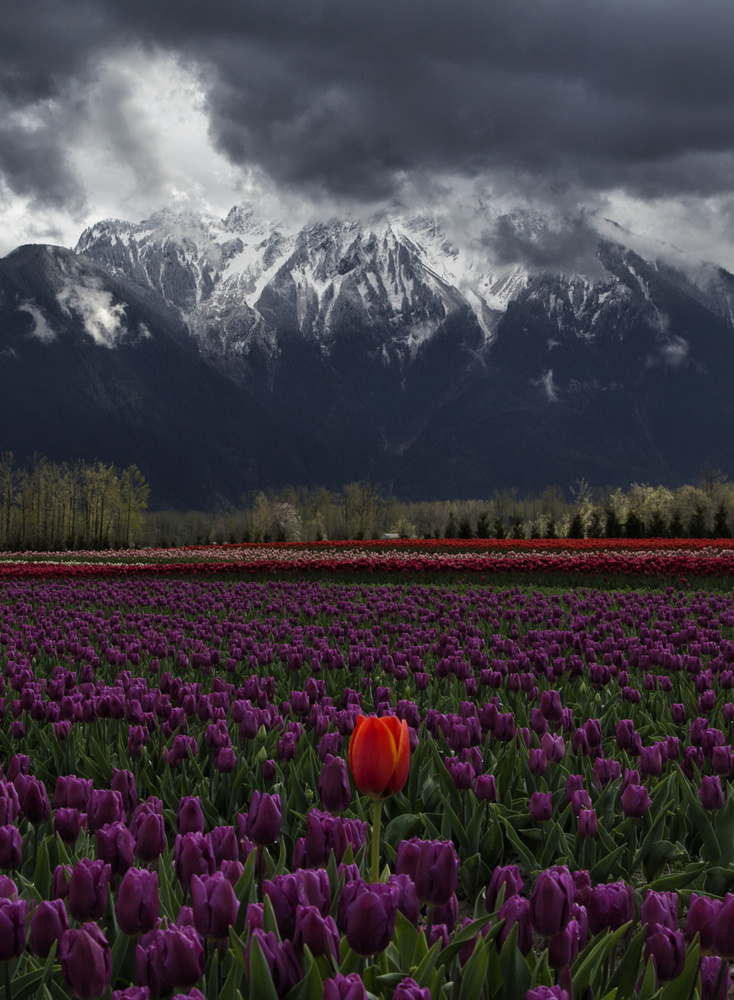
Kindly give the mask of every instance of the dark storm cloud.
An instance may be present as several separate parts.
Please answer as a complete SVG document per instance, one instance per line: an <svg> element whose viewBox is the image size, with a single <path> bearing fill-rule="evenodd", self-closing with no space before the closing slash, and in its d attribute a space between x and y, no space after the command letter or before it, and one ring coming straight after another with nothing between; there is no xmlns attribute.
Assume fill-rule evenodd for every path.
<svg viewBox="0 0 734 1000"><path fill-rule="evenodd" d="M18 110L53 101L62 102L94 76L99 59L132 43L175 52L202 74L213 141L235 163L260 167L277 182L311 194L367 200L397 195L406 179L448 174L476 177L496 175L549 197L572 190L581 196L617 187L646 198L728 192L733 187L734 114L734 64L729 49L734 32L734 6L727 0L563 0L371 0L370 4L339 0L137 0L48 0L18 9L4 22L0 45L0 82L7 101ZM63 116L44 119L32 143L23 143L13 131L0 134L0 160L10 186L44 188L47 198L62 199L73 180L62 160L33 165L41 155L64 147ZM30 167L23 181L22 160Z"/></svg>

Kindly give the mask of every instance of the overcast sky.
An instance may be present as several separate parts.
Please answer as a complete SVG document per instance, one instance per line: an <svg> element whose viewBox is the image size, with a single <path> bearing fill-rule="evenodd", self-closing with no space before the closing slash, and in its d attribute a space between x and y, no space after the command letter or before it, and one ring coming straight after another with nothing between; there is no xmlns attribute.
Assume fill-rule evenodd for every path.
<svg viewBox="0 0 734 1000"><path fill-rule="evenodd" d="M405 207L478 203L551 210L568 221L567 232L587 239L583 220L603 217L734 268L734 5L728 0L329 0L32 0L4 5L0 35L0 255L25 242L73 244L86 224L110 216L138 221L157 208L173 204L224 214L237 202L255 198L277 214L366 212L383 203Z"/></svg>

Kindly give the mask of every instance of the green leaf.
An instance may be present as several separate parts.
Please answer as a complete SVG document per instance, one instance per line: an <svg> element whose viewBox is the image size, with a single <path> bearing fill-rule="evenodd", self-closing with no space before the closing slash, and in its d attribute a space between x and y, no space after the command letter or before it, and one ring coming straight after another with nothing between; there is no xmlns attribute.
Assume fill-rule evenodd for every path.
<svg viewBox="0 0 734 1000"><path fill-rule="evenodd" d="M408 813L397 816L393 819L385 826L384 837L385 842L397 849L401 841L418 835L423 830L424 824L421 816L413 814Z"/></svg>
<svg viewBox="0 0 734 1000"><path fill-rule="evenodd" d="M684 967L679 976L665 984L660 996L660 1000L688 1000L692 993L694 984L698 975L699 967L700 949L697 938L691 945L687 952Z"/></svg>
<svg viewBox="0 0 734 1000"><path fill-rule="evenodd" d="M613 949L624 936L629 928L629 923L612 932L606 931L594 938L577 957L571 969L574 995L581 996L592 983L596 983L598 971L601 966L612 953Z"/></svg>
<svg viewBox="0 0 734 1000"><path fill-rule="evenodd" d="M622 957L607 985L607 989L617 989L621 997L630 997L634 996L635 987L640 975L642 955L647 929L644 925L631 939L626 942Z"/></svg>
<svg viewBox="0 0 734 1000"><path fill-rule="evenodd" d="M715 832L721 849L720 862L723 867L730 867L734 861L734 794L729 793L724 805L715 817Z"/></svg>
<svg viewBox="0 0 734 1000"><path fill-rule="evenodd" d="M503 981L499 996L501 1000L515 1000L525 996L531 985L532 975L526 959L517 946L518 930L518 925L514 924L500 952L500 965Z"/></svg>
<svg viewBox="0 0 734 1000"><path fill-rule="evenodd" d="M647 963L643 980L639 990L635 995L638 1000L651 1000L656 994L656 976L654 960L651 955Z"/></svg>
<svg viewBox="0 0 734 1000"><path fill-rule="evenodd" d="M251 993L260 1000L278 1000L278 995L274 986L270 970L257 937L253 936L251 940L249 959L249 976Z"/></svg>
<svg viewBox="0 0 734 1000"><path fill-rule="evenodd" d="M236 1000L237 993L242 979L242 967L236 962L232 962L229 973L219 993L219 1000Z"/></svg>
<svg viewBox="0 0 734 1000"><path fill-rule="evenodd" d="M461 983L459 991L458 1000L474 1000L481 995L487 972L489 957L489 950L494 946L490 943L485 941L479 937L474 949L461 974Z"/></svg>

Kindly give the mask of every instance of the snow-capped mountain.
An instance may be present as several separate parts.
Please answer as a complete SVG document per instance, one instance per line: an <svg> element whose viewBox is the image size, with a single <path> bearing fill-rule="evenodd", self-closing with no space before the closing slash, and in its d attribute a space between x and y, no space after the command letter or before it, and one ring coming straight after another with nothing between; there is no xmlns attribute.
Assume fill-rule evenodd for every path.
<svg viewBox="0 0 734 1000"><path fill-rule="evenodd" d="M249 490L294 483L337 487L353 479L371 477L404 497L481 496L508 485L531 492L552 483L568 486L581 476L600 486L650 480L672 485L695 479L705 462L734 476L728 429L734 412L729 386L734 369L734 276L712 264L691 264L666 245L644 245L611 223L575 226L522 212L494 216L482 209L458 223L439 214L401 215L385 211L366 220L338 218L295 227L265 218L252 206L238 206L224 219L163 211L140 223L104 221L84 231L74 252L50 247L22 247L0 262L0 447L24 456L40 450L54 459L85 457L141 465L160 503L210 506Z"/></svg>

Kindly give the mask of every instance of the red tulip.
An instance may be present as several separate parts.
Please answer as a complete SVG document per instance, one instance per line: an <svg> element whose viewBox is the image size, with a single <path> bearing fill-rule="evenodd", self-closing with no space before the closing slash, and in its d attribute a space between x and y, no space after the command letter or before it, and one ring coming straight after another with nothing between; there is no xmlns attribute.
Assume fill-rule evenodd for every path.
<svg viewBox="0 0 734 1000"><path fill-rule="evenodd" d="M409 727L406 720L400 720L393 716L375 717L358 715L350 740L348 754L350 768L356 785L360 792L375 800L387 798L400 790L407 779L410 760Z"/></svg>

